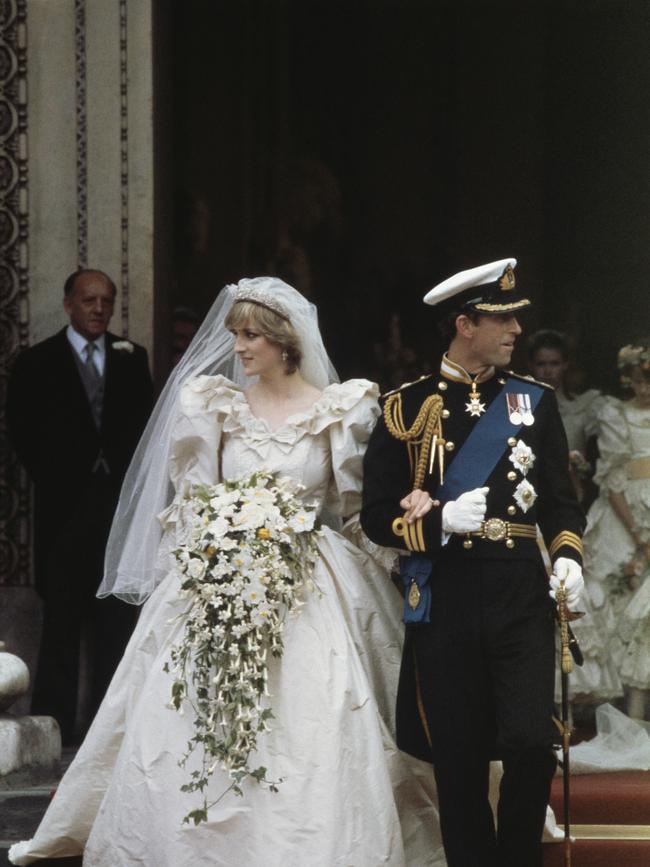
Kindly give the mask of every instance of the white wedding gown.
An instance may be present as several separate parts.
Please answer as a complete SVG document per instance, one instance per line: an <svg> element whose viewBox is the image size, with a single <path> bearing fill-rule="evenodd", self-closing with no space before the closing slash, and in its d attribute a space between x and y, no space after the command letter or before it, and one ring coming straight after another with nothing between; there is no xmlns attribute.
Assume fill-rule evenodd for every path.
<svg viewBox="0 0 650 867"><path fill-rule="evenodd" d="M28 864L41 858L83 854L87 867L177 867L203 865L266 867L425 867L444 864L431 767L398 752L393 739L393 715L401 651L401 599L376 559L381 552L360 548L327 527L318 541L320 556L314 575L316 589L305 592L305 606L285 623L283 659L273 661L269 686L274 717L272 732L260 736L255 764L267 766L269 779L283 778L278 794L246 781L242 798L229 792L209 813L209 821L196 827L181 823L184 815L201 802L199 796L179 791L191 769L177 766L192 732L192 709L181 715L169 708L171 677L163 671L172 644L183 636L185 602L178 597L179 577L171 570L144 606L136 630L91 729L62 782L33 840L13 848L14 863ZM296 478L305 486L304 498L344 517L359 511L362 455L377 413L376 387L361 379L328 386L311 410L294 416L276 431L252 415L243 392L221 377L199 377L185 384L170 473L178 491L195 481L211 483L265 468ZM162 543L170 551L182 530L181 511L175 503L161 516L166 530ZM228 787L228 777L217 769L209 784L208 801L217 797ZM351 521L347 528L360 540L358 523Z"/></svg>

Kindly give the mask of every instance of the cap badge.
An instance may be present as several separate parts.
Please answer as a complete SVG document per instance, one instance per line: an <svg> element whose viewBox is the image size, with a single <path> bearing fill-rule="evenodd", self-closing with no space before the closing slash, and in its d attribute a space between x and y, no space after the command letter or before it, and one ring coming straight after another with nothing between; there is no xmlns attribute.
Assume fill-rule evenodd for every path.
<svg viewBox="0 0 650 867"><path fill-rule="evenodd" d="M508 265L499 280L499 286L502 292L506 292L514 290L515 286L515 276L513 266Z"/></svg>

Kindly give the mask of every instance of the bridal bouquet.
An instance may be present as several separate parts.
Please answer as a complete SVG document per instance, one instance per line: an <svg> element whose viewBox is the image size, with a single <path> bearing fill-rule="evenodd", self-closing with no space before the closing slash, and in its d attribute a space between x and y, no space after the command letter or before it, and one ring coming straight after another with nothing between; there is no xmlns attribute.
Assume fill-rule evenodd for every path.
<svg viewBox="0 0 650 867"><path fill-rule="evenodd" d="M316 508L301 502L296 495L301 488L295 481L266 472L257 472L248 477L211 486L194 486L182 506L187 531L186 542L173 553L180 573L182 593L190 599L183 640L173 646L165 670L173 675L171 706L182 714L187 703L194 712L194 734L180 763L183 767L196 748L202 751L201 769L192 771L190 781L181 788L186 792L203 792L203 806L190 812L183 821L206 822L209 806L205 792L209 777L218 765L228 772L232 782L228 790L242 795L241 782L248 776L276 791L278 781L269 781L266 768L250 766L259 733L268 731L273 710L262 701L269 695L267 687L269 658L282 656L285 613L301 606L300 592L312 573L317 555L315 532Z"/></svg>

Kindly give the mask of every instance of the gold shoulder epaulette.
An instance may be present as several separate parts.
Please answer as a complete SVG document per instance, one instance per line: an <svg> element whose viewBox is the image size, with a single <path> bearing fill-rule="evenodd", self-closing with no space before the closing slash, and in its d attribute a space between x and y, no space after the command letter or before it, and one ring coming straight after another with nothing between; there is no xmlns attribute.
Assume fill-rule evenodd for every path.
<svg viewBox="0 0 650 867"><path fill-rule="evenodd" d="M382 394L380 398L385 398L400 391L413 385L417 384L426 379L432 378L433 374L428 374L422 376L415 380L401 384L400 386L394 389L388 391Z"/></svg>
<svg viewBox="0 0 650 867"><path fill-rule="evenodd" d="M535 379L532 375L528 374L520 374L515 372L511 370L504 371L510 376L514 377L514 378L527 381L532 382L543 387L554 391L555 390L553 386L545 382Z"/></svg>

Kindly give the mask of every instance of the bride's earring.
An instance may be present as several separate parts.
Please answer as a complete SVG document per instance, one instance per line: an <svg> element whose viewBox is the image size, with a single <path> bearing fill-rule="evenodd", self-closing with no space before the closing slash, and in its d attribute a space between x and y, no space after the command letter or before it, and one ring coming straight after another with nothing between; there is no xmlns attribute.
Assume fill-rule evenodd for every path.
<svg viewBox="0 0 650 867"><path fill-rule="evenodd" d="M286 363L288 360L289 356L287 351L285 350L283 350L281 354L282 361Z"/></svg>

